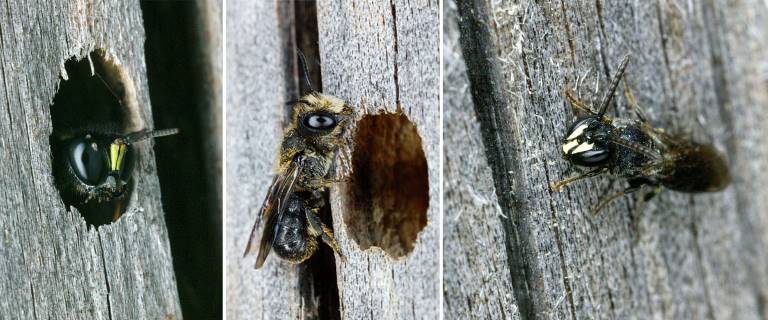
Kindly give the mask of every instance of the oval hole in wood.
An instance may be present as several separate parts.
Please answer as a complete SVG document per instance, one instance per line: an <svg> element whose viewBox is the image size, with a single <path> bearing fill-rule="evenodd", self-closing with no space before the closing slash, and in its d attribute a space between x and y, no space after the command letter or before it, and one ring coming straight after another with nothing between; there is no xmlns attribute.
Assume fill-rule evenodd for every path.
<svg viewBox="0 0 768 320"><path fill-rule="evenodd" d="M66 159L65 147L60 141L67 138L83 135L87 132L116 133L125 133L134 131L142 126L137 113L136 97L133 83L125 71L112 61L105 58L102 49L89 53L89 57L80 59L74 58L65 61L65 73L60 80L58 89L50 109L51 119L53 128L50 140L53 173L55 184L66 207L74 206L81 214L88 225L97 227L114 221L124 213L133 190L133 178L129 182L128 187L123 199L100 203L93 201L83 204L74 204L76 198L70 190L77 185L71 174L66 172L69 165ZM137 156L136 167L139 161Z"/></svg>
<svg viewBox="0 0 768 320"><path fill-rule="evenodd" d="M415 126L404 114L381 114L377 115L366 115L357 123L352 156L353 172L349 187L350 205L343 215L348 232L363 250L373 246L381 248L392 257L397 258L404 256L412 251L419 232L426 226L429 197L429 187L427 163L421 139Z"/></svg>

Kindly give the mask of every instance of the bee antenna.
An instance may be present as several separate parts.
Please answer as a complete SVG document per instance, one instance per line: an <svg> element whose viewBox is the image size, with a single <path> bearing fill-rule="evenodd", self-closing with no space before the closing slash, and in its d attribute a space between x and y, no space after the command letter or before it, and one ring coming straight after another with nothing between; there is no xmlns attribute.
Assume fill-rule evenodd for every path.
<svg viewBox="0 0 768 320"><path fill-rule="evenodd" d="M301 65L305 82L310 91L314 91L309 77L309 72L305 57L303 53L300 49L297 49L297 53L299 60L300 65Z"/></svg>
<svg viewBox="0 0 768 320"><path fill-rule="evenodd" d="M179 131L176 127L171 129L167 129L150 131L151 130L142 131L133 133L126 136L125 142L129 144L139 142L148 139L166 136L177 134Z"/></svg>
<svg viewBox="0 0 768 320"><path fill-rule="evenodd" d="M627 66L630 58L630 54L626 54L622 60L618 70L612 81L611 85L605 95L601 101L600 107L597 116L601 118L603 117L612 98L622 77Z"/></svg>

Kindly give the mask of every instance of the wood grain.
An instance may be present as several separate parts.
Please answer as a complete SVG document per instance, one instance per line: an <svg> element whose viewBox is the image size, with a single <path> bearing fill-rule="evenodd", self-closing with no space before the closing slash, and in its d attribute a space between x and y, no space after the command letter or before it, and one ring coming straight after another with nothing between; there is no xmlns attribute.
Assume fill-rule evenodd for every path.
<svg viewBox="0 0 768 320"><path fill-rule="evenodd" d="M331 192L334 231L346 258L345 262L336 261L337 279L329 282L338 286L340 317L346 319L395 319L436 318L440 312L439 227L441 222L439 207L439 110L438 3L424 1L387 3L375 1L352 2L340 1L318 1L317 6L322 91L343 99L358 112L359 117L369 113L402 111L416 126L428 164L429 198L426 227L418 233L414 251L399 259L391 258L381 249L373 247L363 251L350 236L344 223L345 205L351 195L340 186ZM269 182L281 133L280 129L287 113L279 107L296 96L297 84L292 45L293 8L286 4L248 3L235 1L227 5L228 46L227 57L228 108L227 117L227 204L228 212L227 275L228 316L235 318L269 317L284 318L311 318L325 313L323 304L331 293L318 291L335 289L311 287L311 277L330 277L330 274L308 273L272 256L261 270L252 271L253 258L240 259L251 225ZM311 65L315 58L309 57Z"/></svg>
<svg viewBox="0 0 768 320"><path fill-rule="evenodd" d="M413 251L401 258L395 260L377 246L364 250L350 237L348 228L343 222L343 210L348 210L351 202L349 185L342 185L333 189L331 194L334 226L340 246L347 258L346 262L337 262L337 269L342 319L436 319L440 312L439 227L441 223L440 200L440 174L439 53L439 7L437 1L318 1L318 22L324 91L340 97L357 110L358 115L403 112L415 125L421 139L428 166L429 198L426 227L419 232Z"/></svg>
<svg viewBox="0 0 768 320"><path fill-rule="evenodd" d="M474 110L469 81L459 42L457 7L454 2L446 2L443 8L444 16L443 56L444 148L444 201L443 205L444 219L443 257L444 271L444 314L446 319L520 319L510 275L504 228L500 223L503 213L498 203L491 169L486 156L479 124Z"/></svg>
<svg viewBox="0 0 768 320"><path fill-rule="evenodd" d="M507 278L522 318L671 318L752 319L765 317L766 273L764 269L766 237L766 144L768 39L765 35L768 7L758 0L735 3L666 1L649 2L479 1L457 1L462 54L465 59L474 107L498 200L487 205L498 205L503 215L497 223L505 229L508 260L493 265L500 270L510 269ZM561 93L564 88L574 88L586 100L595 100L626 53L633 55L626 77L653 124L673 132L692 136L695 140L713 143L727 155L734 178L732 186L722 193L689 195L666 191L650 203L636 222L629 215L635 204L630 197L615 202L593 219L588 212L603 194L623 187L621 180L612 185L605 177L577 183L558 193L549 192L547 185L575 173L558 155L559 140L573 116ZM446 192L446 204L469 205L475 200ZM626 99L618 94L616 115L626 117ZM464 282L462 291L472 293L485 283ZM466 313L466 303L446 301L446 305ZM481 243L494 240L494 232L470 239ZM468 258L471 264L484 264L488 257L479 255ZM465 240L456 252L445 251L448 257L474 245ZM446 299L465 300L470 294L446 295ZM499 295L488 298L496 302L503 298ZM468 177L456 183L472 183ZM446 270L453 268L446 259ZM453 275L446 274L447 284Z"/></svg>
<svg viewBox="0 0 768 320"><path fill-rule="evenodd" d="M226 83L226 159L225 206L227 214L225 235L226 315L232 319L259 319L263 318L290 319L303 318L298 269L274 256L269 257L262 269L254 270L254 256L243 259L243 254L253 223L271 181L286 112L285 103L293 98L293 93L286 83L294 80L285 73L292 67L286 65L284 42L290 36L282 28L286 15L280 16L279 2L236 0L226 4Z"/></svg>
<svg viewBox="0 0 768 320"><path fill-rule="evenodd" d="M0 245L0 297L0 315L17 319L180 319L181 315L155 168L151 142L137 144L142 156L134 176L137 186L126 214L115 223L94 229L88 227L78 212L66 210L53 183L49 139L51 132L50 106L61 79L65 61L73 57L82 58L95 49L104 49L108 57L117 62L136 88L139 122L152 127L151 107L148 95L143 45L144 37L139 1L118 2L50 1L33 4L10 0L0 4L0 51L2 112L0 116L0 228L3 240Z"/></svg>

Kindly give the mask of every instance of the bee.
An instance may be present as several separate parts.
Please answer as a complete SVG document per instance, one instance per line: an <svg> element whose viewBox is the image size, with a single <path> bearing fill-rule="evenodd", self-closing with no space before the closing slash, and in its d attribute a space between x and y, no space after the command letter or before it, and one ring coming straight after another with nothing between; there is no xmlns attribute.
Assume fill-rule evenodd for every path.
<svg viewBox="0 0 768 320"><path fill-rule="evenodd" d="M587 172L550 185L550 190L557 191L569 184L582 179L606 174L627 180L628 187L616 193L603 198L592 210L593 215L610 202L622 196L650 187L652 189L640 199L643 203L651 199L661 191L661 186L676 191L688 193L714 192L722 190L728 186L731 180L727 163L724 158L713 145L694 142L681 136L670 135L662 129L652 127L638 106L625 80L624 83L625 95L637 119L611 119L605 114L629 61L629 54L623 59L596 112L567 91L565 95L575 112L585 114L579 117L569 126L562 141L561 152L564 159L574 165L590 168Z"/></svg>
<svg viewBox="0 0 768 320"><path fill-rule="evenodd" d="M257 231L265 221L255 265L256 270L263 265L270 251L274 250L277 255L294 264L300 263L311 257L318 248L318 237L343 258L339 247L330 228L321 222L319 215L321 209L326 205L325 196L332 183L341 179L350 172L347 148L349 142L346 134L353 115L352 109L338 98L311 90L309 79L305 77L311 92L293 103L290 123L284 133L278 156L276 173L254 224L244 257L255 251ZM299 54L306 76L307 70L303 55Z"/></svg>
<svg viewBox="0 0 768 320"><path fill-rule="evenodd" d="M66 205L75 207L82 211L89 211L88 206L93 204L108 203L123 199L130 183L137 156L134 144L148 139L176 134L179 129L171 129L151 131L141 131L127 134L111 133L107 130L95 129L86 129L61 133L57 132L52 135L51 140L54 180ZM120 209L117 205L111 221L115 221L120 216ZM96 220L107 223L104 217L90 217Z"/></svg>

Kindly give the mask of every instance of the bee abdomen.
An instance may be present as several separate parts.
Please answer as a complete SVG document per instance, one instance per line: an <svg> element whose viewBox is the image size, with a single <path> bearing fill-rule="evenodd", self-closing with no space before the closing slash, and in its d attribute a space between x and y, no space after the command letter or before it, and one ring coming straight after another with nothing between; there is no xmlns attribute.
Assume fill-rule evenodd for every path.
<svg viewBox="0 0 768 320"><path fill-rule="evenodd" d="M277 223L277 229L275 233L273 244L273 249L276 254L285 259L294 263L298 263L305 260L313 254L317 246L316 239L308 234L306 216L304 202L296 193L290 197L288 201L290 201L281 218Z"/></svg>
<svg viewBox="0 0 768 320"><path fill-rule="evenodd" d="M659 181L666 187L676 191L693 193L700 192L715 192L725 189L730 183L731 179L726 161L717 151L713 146L707 145L691 144L691 145L674 150L671 157L672 163L666 166L668 170L662 173L662 177Z"/></svg>

